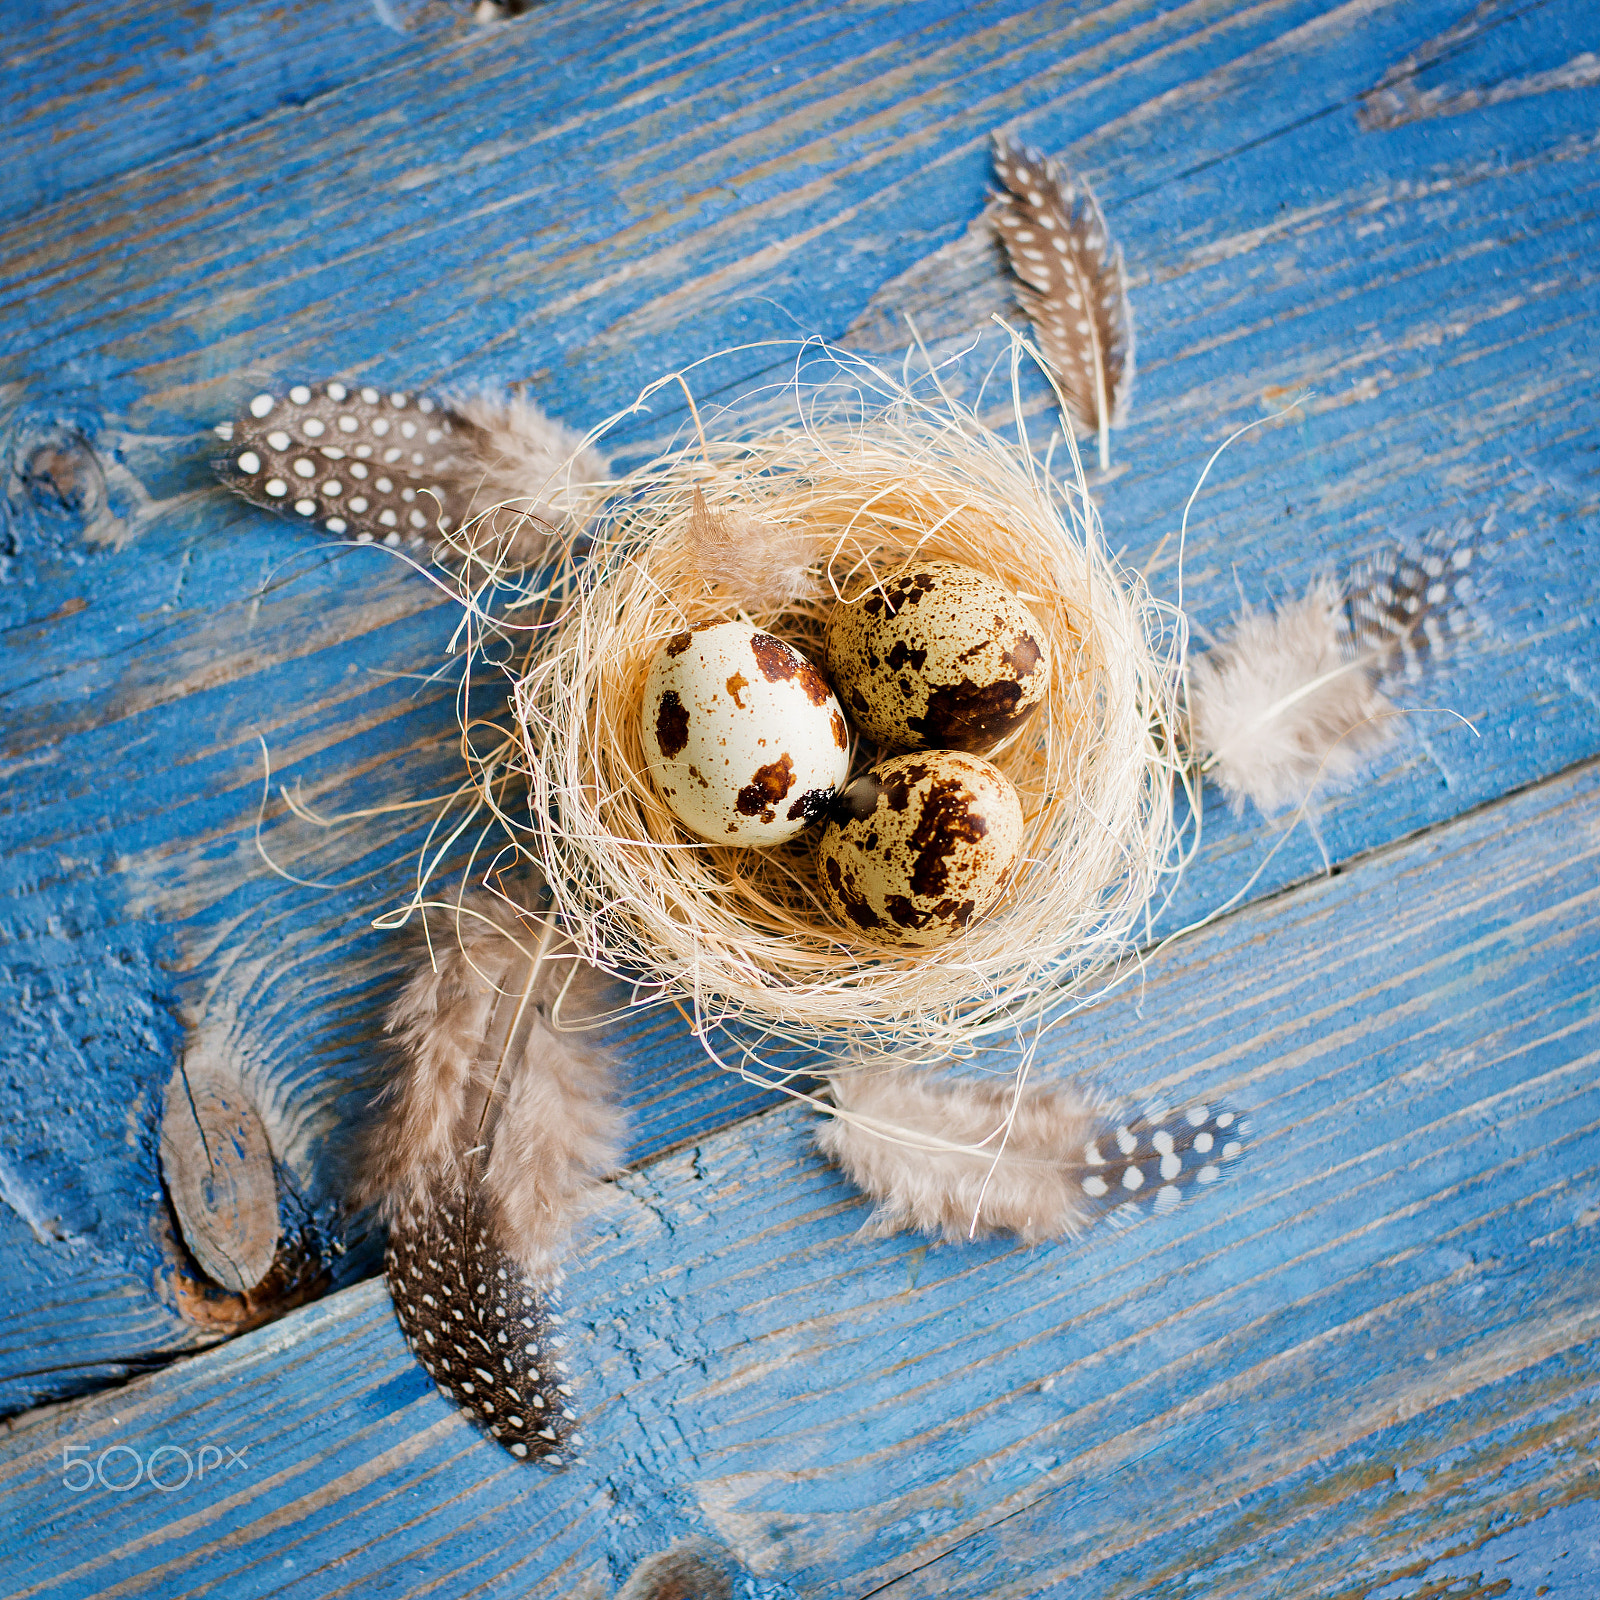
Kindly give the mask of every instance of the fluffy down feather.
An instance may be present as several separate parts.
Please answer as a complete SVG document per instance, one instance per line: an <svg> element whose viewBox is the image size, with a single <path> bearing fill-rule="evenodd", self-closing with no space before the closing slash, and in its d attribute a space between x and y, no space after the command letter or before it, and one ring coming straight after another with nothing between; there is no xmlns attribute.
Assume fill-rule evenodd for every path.
<svg viewBox="0 0 1600 1600"><path fill-rule="evenodd" d="M834 1116L817 1133L818 1147L878 1204L862 1231L872 1237L912 1230L941 1235L950 1241L1007 1232L1028 1243L1077 1235L1108 1211L1151 1201L1158 1212L1178 1203L1190 1183L1210 1184L1241 1151L1245 1124L1227 1107L1193 1106L1178 1114L1156 1106L1128 1119L1092 1097L1070 1088L1031 1088L1018 1095L1009 1083L932 1083L920 1072L859 1070L838 1075L830 1082L836 1105L871 1124Z"/></svg>
<svg viewBox="0 0 1600 1600"><path fill-rule="evenodd" d="M1344 587L1319 579L1304 597L1267 614L1245 606L1216 648L1190 661L1188 699L1191 746L1225 791L1237 815L1249 798L1266 814L1303 799L1317 782L1332 786L1347 781L1393 737L1393 706L1382 690L1401 672L1414 681L1439 662L1469 625L1475 529L1461 522L1448 532L1435 531L1419 544L1396 546L1360 566Z"/></svg>
<svg viewBox="0 0 1600 1600"><path fill-rule="evenodd" d="M737 506L712 510L700 489L695 488L688 530L690 554L701 576L710 587L727 590L746 609L755 614L780 610L797 600L818 594L820 586L814 569L819 555L818 538L813 529L775 525Z"/></svg>
<svg viewBox="0 0 1600 1600"><path fill-rule="evenodd" d="M611 472L606 457L573 429L547 415L539 406L520 396L482 393L453 399L450 408L462 428L470 464L461 485L470 494L469 517L482 516L479 527L487 529L502 547L501 559L518 564L535 560L542 554L546 536L570 516L582 516L595 504L595 489Z"/></svg>
<svg viewBox="0 0 1600 1600"><path fill-rule="evenodd" d="M612 1100L611 1062L580 1025L599 1011L596 990L603 978L514 904L487 893L466 900L462 914L403 990L387 1019L401 1065L370 1140L361 1185L361 1199L379 1203L390 1218L402 1201L417 1206L442 1190L481 1193L490 1225L505 1252L531 1275L547 1271L559 1261L574 1223L593 1198L596 1181L615 1166L621 1120Z"/></svg>
<svg viewBox="0 0 1600 1600"><path fill-rule="evenodd" d="M1392 708L1378 689L1375 672L1351 650L1339 587L1326 578L1315 583L1304 598L1267 613L1244 607L1222 644L1190 661L1188 698L1191 741L1239 814L1248 798L1267 814L1301 799L1318 780L1331 785L1346 781L1393 736L1386 713Z"/></svg>

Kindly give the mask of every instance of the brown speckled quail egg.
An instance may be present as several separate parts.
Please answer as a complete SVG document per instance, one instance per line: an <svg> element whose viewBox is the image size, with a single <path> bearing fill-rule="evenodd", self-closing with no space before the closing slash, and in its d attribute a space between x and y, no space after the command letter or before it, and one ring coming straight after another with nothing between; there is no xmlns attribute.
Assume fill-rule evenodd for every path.
<svg viewBox="0 0 1600 1600"><path fill-rule="evenodd" d="M819 879L824 898L839 921L879 942L921 947L944 943L982 915L1000 898L1023 841L1023 816L1018 792L1001 771L985 759L964 752L941 750L903 754L883 761L853 781L842 791L818 846Z"/></svg>
<svg viewBox="0 0 1600 1600"><path fill-rule="evenodd" d="M641 736L649 774L661 798L688 829L711 842L766 846L791 838L827 811L849 770L849 733L839 703L819 669L788 644L743 622L708 624L671 637L656 654L648 671L641 715Z"/></svg>
<svg viewBox="0 0 1600 1600"><path fill-rule="evenodd" d="M833 610L827 633L826 660L836 689L858 728L889 749L949 747L978 752L989 750L1025 719L1046 696L1051 674L1044 632L1022 601L996 580L972 568L946 560L910 563L900 574Z"/></svg>

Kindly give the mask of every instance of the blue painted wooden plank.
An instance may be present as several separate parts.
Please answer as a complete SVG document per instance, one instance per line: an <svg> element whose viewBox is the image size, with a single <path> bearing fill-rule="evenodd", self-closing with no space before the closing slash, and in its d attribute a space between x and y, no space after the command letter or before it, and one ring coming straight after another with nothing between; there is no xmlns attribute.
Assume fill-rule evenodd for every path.
<svg viewBox="0 0 1600 1600"><path fill-rule="evenodd" d="M260 727L282 772L330 808L435 792L450 770L448 705L386 675L434 668L451 623L369 552L326 557L289 529L227 506L207 487L205 422L231 409L265 370L299 374L354 366L394 381L528 376L570 421L603 415L661 369L750 332L844 331L881 283L961 234L981 204L987 129L1006 121L1093 172L1133 261L1146 379L1102 497L1113 536L1144 552L1168 529L1216 439L1305 380L1324 389L1303 423L1251 438L1225 462L1194 526L1185 597L1208 625L1234 604L1234 568L1258 596L1345 560L1384 530L1500 503L1503 544L1485 638L1437 693L1478 722L1482 741L1437 717L1382 767L1376 786L1327 806L1320 827L1340 861L1591 755L1597 747L1592 370L1577 333L1594 315L1592 89L1557 89L1362 133L1361 95L1464 16L1460 4L1330 8L1286 1L1261 7L902 6L620 13L626 48L570 64L555 93L536 35L506 33L472 76L440 76L419 63L85 194L5 233L7 625L7 989L28 1070L9 1086L5 1168L138 1282L163 1273L151 1111L181 1043L181 1014L212 1006L256 1052L265 1090L303 1131L289 1165L330 1230L339 1150L369 1067L376 1001L400 954L363 927L395 882L377 869L417 835L375 829L323 840L271 808L268 847L311 877L361 880L341 897L284 886L254 856ZM1429 88L1527 80L1595 42L1587 9L1555 0L1525 17L1492 7L1419 78ZM681 1035L639 1056L640 1153L749 1109L744 1088L697 1071ZM1209 840L1177 911L1197 915L1237 890L1277 838L1271 828L1207 817ZM104 480L105 513L85 516L23 481L40 441L74 441ZM1258 882L1264 892L1320 866L1315 846L1297 835ZM36 1242L28 1265L69 1296L78 1271L70 1248ZM674 425L665 413L635 427L633 448ZM721 381L760 379L762 353ZM370 1263L355 1235L340 1272Z"/></svg>
<svg viewBox="0 0 1600 1600"><path fill-rule="evenodd" d="M655 82L667 83L717 51L738 43L758 58L771 32L834 31L829 7L792 5L742 17L737 7L604 7L550 0L509 23L478 20L474 0L381 0L337 5L228 0L195 11L138 0L110 0L87 27L80 9L58 0L0 6L9 38L0 78L0 138L10 157L0 175L0 219L18 217L110 181L131 169L158 165L197 147L226 142L256 125L293 117L306 104L401 68L426 79L471 80L504 48L536 49L552 83L559 83L582 63L604 55L619 91L636 93ZM533 37L525 41L510 37L520 27Z"/></svg>
<svg viewBox="0 0 1600 1600"><path fill-rule="evenodd" d="M114 1253L60 1239L58 1218L25 1215L29 1197L9 1189L6 1208L0 1211L0 1248L8 1264L6 1281L12 1309L0 1334L0 1355L16 1396L51 1391L64 1382L77 1389L118 1382L162 1363L148 1358L150 1352L194 1347L194 1331L174 1308L154 1297L148 1279L136 1275ZM63 1244L70 1250L70 1271L62 1270Z"/></svg>
<svg viewBox="0 0 1600 1600"><path fill-rule="evenodd" d="M1487 1597L1590 1596L1600 1575L1600 1512L1595 1489L1589 1416L1600 1394L1592 1379L1599 1346L1588 1344L1499 1380L1489 1377L1467 1404L1446 1405L1383 1429L1255 1492L1232 1496L1219 1488L1215 1501L1158 1541L1142 1528L1097 1550L1066 1552L1084 1503L1120 1496L1121 1481L1075 1484L1019 1512L1007 1523L958 1545L947 1556L884 1586L894 1600L923 1596L1065 1599L1088 1581L1104 1596L1174 1597L1194 1594L1328 1596L1381 1600L1449 1594ZM1216 1438L1188 1436L1198 1454L1220 1454ZM1136 1490L1135 1524L1144 1522L1148 1503Z"/></svg>
<svg viewBox="0 0 1600 1600"><path fill-rule="evenodd" d="M5 60L0 65L0 139L9 154L0 178L0 217L20 215L85 188L309 100L473 30L469 7L386 0L375 5L223 4L196 9L121 0L97 8L91 25L80 8L57 0L3 6L7 39Z"/></svg>
<svg viewBox="0 0 1600 1600"><path fill-rule="evenodd" d="M640 1557L684 1535L717 1537L761 1580L809 1596L908 1594L1375 1595L1431 1564L1456 1575L1560 1550L1569 1588L1599 1580L1593 1533L1600 1521L1596 1225L1600 1225L1600 769L1591 766L1308 885L1177 944L1151 964L1146 985L1079 1019L1053 1065L1110 1074L1130 1092L1242 1100L1255 1118L1252 1152L1236 1176L1172 1216L1040 1249L853 1238L865 1206L811 1151L801 1117L778 1110L620 1179L567 1286L589 1460L552 1476L515 1465L433 1393L404 1350L380 1285L364 1284L149 1379L21 1421L0 1453L0 1526L10 1589L36 1595L430 1593L605 1596ZM166 1490L64 1487L67 1460L86 1458L115 1482L162 1446L243 1450L248 1465Z"/></svg>

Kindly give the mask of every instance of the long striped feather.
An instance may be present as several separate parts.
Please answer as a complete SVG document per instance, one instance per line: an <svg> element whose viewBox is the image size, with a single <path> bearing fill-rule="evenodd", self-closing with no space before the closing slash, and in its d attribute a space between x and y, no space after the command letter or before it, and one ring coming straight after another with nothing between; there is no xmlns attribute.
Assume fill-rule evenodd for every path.
<svg viewBox="0 0 1600 1600"><path fill-rule="evenodd" d="M1102 211L1086 180L1066 171L1036 149L998 135L994 139L994 167L1003 190L991 200L991 216L1016 278L1020 305L1032 324L1042 353L1053 370L1070 425L1096 438L1101 469L1109 467L1109 431L1125 419L1135 368L1135 341L1121 246L1112 246Z"/></svg>

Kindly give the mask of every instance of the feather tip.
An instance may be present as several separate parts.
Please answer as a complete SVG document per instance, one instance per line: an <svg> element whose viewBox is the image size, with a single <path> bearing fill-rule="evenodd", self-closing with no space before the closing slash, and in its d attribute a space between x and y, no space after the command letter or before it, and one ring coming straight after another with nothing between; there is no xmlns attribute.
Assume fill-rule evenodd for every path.
<svg viewBox="0 0 1600 1600"><path fill-rule="evenodd" d="M994 171L1002 189L991 199L990 216L1015 278L1020 306L1034 328L1041 352L1053 372L1068 424L1097 439L1101 470L1109 468L1109 432L1126 418L1135 370L1135 339L1122 250L1113 244L1100 205L1088 183L1023 143L995 134L993 142Z"/></svg>

